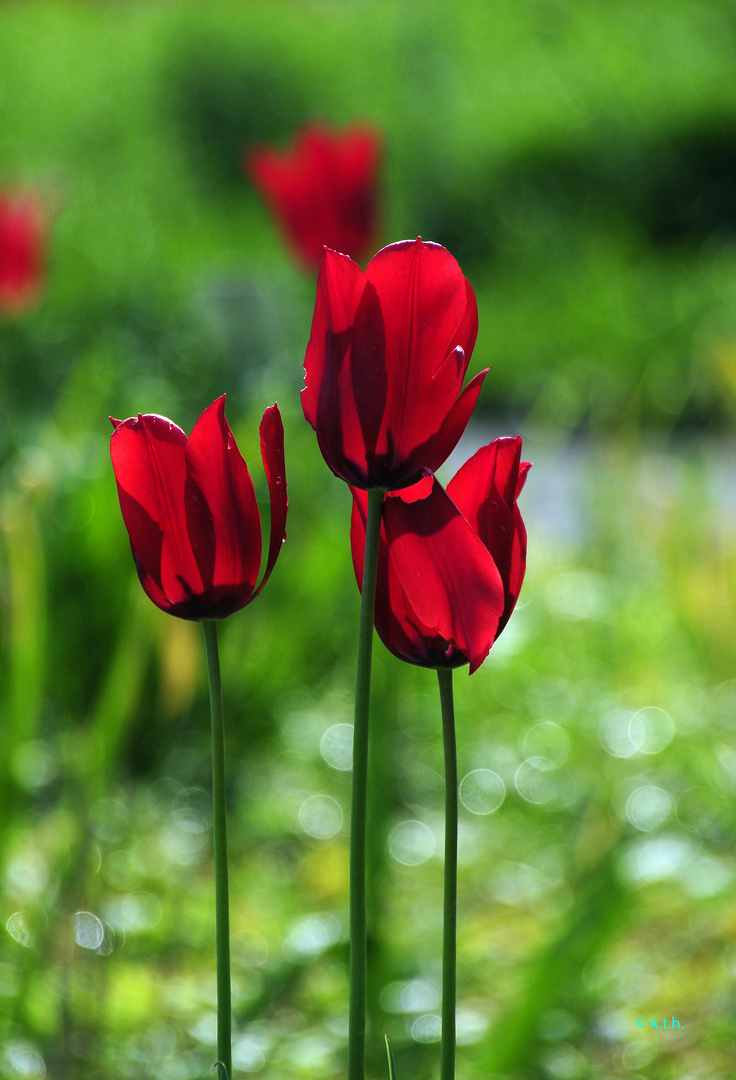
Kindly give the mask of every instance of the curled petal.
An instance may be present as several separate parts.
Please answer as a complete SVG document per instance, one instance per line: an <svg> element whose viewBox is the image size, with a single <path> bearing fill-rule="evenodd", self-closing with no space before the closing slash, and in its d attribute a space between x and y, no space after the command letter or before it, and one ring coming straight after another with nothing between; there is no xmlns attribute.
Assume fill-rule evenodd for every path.
<svg viewBox="0 0 736 1080"><path fill-rule="evenodd" d="M270 576L286 536L285 528L288 506L287 486L285 470L284 437L283 425L277 403L265 410L260 429L261 453L269 489L271 512L270 539L267 563L263 577L254 595L259 593Z"/></svg>

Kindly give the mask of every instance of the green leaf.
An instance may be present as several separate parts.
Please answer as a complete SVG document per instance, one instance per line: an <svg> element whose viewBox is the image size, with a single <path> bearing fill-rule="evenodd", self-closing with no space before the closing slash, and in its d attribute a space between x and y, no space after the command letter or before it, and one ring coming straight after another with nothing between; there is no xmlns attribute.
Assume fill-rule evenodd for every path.
<svg viewBox="0 0 736 1080"><path fill-rule="evenodd" d="M388 1062L389 1074L389 1080L396 1080L395 1063L392 1049L388 1035L385 1035L385 1039Z"/></svg>

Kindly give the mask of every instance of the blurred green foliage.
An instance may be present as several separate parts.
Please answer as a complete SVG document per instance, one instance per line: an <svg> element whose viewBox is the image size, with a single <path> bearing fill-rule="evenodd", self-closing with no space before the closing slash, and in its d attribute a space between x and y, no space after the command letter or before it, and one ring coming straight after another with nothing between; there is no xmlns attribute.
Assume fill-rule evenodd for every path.
<svg viewBox="0 0 736 1080"><path fill-rule="evenodd" d="M358 606L348 546L349 492L328 473L297 402L314 285L291 269L270 221L240 172L240 152L253 141L285 141L304 118L372 119L386 131L385 241L422 233L456 253L478 296L481 328L472 370L493 363L474 439L512 433L490 416L520 415L534 468L521 502L530 533L530 566L520 608L481 672L456 679L461 777L460 1076L522 1080L724 1077L732 1072L735 928L730 900L734 878L736 558L731 442L708 441L732 418L736 383L736 12L730 0L484 3L260 3L4 3L0 11L0 181L35 183L53 215L45 295L35 310L0 325L0 928L0 1077L184 1079L208 1076L214 1049L213 881L210 854L208 724L199 628L162 616L138 588L108 460L106 416L161 411L188 429L208 402L227 389L229 417L264 498L256 431L263 408L277 396L285 418L290 506L287 544L263 596L222 628L230 761L236 1050L241 1076L331 1078L345 1075L348 733ZM438 702L432 673L408 669L376 650L372 822L372 1077L387 1075L383 1033L391 1038L399 1080L436 1077L440 939L442 765ZM504 784L505 800L493 810L476 771L491 770ZM679 1030L638 1030L635 1019L678 1017Z"/></svg>

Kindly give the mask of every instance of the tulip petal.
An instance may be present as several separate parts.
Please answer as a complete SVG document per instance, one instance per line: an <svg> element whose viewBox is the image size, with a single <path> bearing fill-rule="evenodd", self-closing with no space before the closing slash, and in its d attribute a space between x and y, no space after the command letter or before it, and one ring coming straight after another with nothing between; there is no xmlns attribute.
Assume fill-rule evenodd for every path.
<svg viewBox="0 0 736 1080"><path fill-rule="evenodd" d="M259 429L260 433L261 453L269 489L271 512L270 541L267 563L263 577L254 594L259 594L271 573L286 537L285 527L288 507L288 501L285 465L283 424L277 404L266 409Z"/></svg>
<svg viewBox="0 0 736 1080"><path fill-rule="evenodd" d="M436 437L431 441L424 454L427 469L433 472L445 462L457 445L465 430L480 393L485 378L491 369L487 368L477 374L468 384L452 407Z"/></svg>
<svg viewBox="0 0 736 1080"><path fill-rule="evenodd" d="M365 277L375 286L380 302L385 329L388 382L385 416L376 452L386 456L388 473L392 463L403 463L418 446L425 444L439 432L458 393L477 337L477 307L473 292L452 255L442 246L417 240L394 244L381 250L368 264ZM392 475L390 487L405 483L411 475L404 469L402 476Z"/></svg>
<svg viewBox="0 0 736 1080"><path fill-rule="evenodd" d="M209 617L221 617L241 608L252 596L261 560L261 522L252 481L225 416L225 394L203 411L186 445L187 480L186 507L187 524L192 546L202 577L204 590L212 595ZM220 597L225 607L220 610Z"/></svg>
<svg viewBox="0 0 736 1080"><path fill-rule="evenodd" d="M531 462L521 462L519 468L519 472L516 491L516 497L518 497L525 483L528 472L531 467Z"/></svg>
<svg viewBox="0 0 736 1080"><path fill-rule="evenodd" d="M380 305L376 294L357 265L345 255L326 249L320 269L312 328L305 359L305 387L302 391L302 404L305 417L317 433L319 445L327 463L335 474L362 487L372 484L371 469L375 445L385 408L387 380L385 360L385 338Z"/></svg>
<svg viewBox="0 0 736 1080"><path fill-rule="evenodd" d="M121 508L143 587L154 602L163 607L160 597L164 598L167 610L188 602L192 596L201 592L202 580L189 539L184 508L184 493L186 481L185 449L187 440L183 431L165 417L147 414L120 422L111 436L111 456L119 491Z"/></svg>
<svg viewBox="0 0 736 1080"><path fill-rule="evenodd" d="M517 601L524 575L526 559L526 531L516 503L516 497L530 466L527 462L522 470L520 462L522 439L518 436L513 438L500 438L482 448L465 463L448 485L447 493L493 556L506 586L506 601L498 632L505 626Z"/></svg>

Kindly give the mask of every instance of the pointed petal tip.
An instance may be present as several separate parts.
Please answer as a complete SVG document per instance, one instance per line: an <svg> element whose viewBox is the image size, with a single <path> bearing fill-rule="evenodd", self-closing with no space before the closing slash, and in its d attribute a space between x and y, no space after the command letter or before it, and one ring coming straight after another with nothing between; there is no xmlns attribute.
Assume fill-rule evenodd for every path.
<svg viewBox="0 0 736 1080"><path fill-rule="evenodd" d="M475 673L480 668L487 658L490 652L490 645L488 649L482 656L471 659L469 663L468 674L469 676Z"/></svg>

